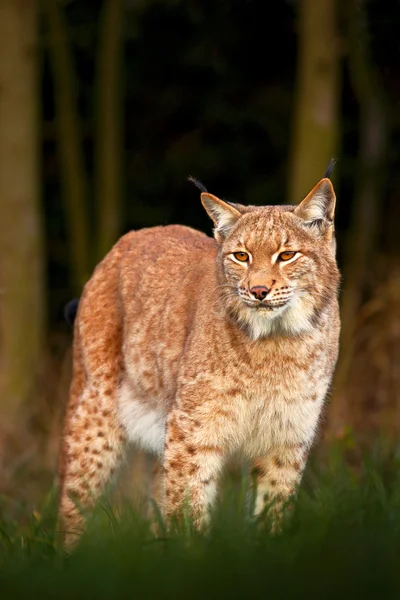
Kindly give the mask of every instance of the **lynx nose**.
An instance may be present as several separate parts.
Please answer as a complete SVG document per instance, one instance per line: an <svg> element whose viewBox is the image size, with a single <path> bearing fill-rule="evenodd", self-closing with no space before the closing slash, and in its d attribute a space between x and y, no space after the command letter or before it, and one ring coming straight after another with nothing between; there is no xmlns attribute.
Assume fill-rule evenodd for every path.
<svg viewBox="0 0 400 600"><path fill-rule="evenodd" d="M261 301L265 299L270 289L264 286L255 286L250 289L250 292L256 299Z"/></svg>

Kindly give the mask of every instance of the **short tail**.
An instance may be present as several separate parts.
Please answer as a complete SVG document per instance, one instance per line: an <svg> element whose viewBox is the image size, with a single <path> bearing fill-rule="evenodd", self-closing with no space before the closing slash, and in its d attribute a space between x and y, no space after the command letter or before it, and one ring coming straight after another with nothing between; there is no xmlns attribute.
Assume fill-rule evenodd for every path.
<svg viewBox="0 0 400 600"><path fill-rule="evenodd" d="M64 309L64 317L68 324L72 327L74 323L76 316L78 308L79 302L79 298L75 298L67 303Z"/></svg>

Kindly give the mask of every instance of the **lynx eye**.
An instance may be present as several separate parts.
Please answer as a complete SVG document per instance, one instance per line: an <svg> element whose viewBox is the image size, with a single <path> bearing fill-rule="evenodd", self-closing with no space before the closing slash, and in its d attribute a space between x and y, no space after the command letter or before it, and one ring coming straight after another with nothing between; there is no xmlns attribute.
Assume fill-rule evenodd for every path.
<svg viewBox="0 0 400 600"><path fill-rule="evenodd" d="M287 261L294 257L296 254L296 252L294 251L287 251L279 254L279 260L283 261Z"/></svg>
<svg viewBox="0 0 400 600"><path fill-rule="evenodd" d="M232 254L238 261L243 262L247 262L249 259L249 255L245 252L236 252Z"/></svg>

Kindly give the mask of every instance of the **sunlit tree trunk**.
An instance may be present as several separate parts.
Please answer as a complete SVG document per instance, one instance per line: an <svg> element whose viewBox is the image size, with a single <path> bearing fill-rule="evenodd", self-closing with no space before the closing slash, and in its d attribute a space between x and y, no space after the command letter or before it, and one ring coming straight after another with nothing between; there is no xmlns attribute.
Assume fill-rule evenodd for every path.
<svg viewBox="0 0 400 600"><path fill-rule="evenodd" d="M88 224L88 193L80 129L79 117L76 104L75 89L75 78L70 47L68 43L66 26L61 8L56 0L44 0L45 13L47 18L50 56L52 61L57 118L59 130L58 144L61 162L61 173L68 228L71 265L72 282L76 292L80 293L82 287L90 275L92 266L90 250L90 232Z"/></svg>
<svg viewBox="0 0 400 600"><path fill-rule="evenodd" d="M97 260L102 258L116 241L120 233L121 223L121 157L123 145L122 136L122 109L121 82L123 42L122 30L123 24L123 0L105 0L102 12L99 40L99 47L97 67L97 97L96 152L96 203L98 218L97 243Z"/></svg>
<svg viewBox="0 0 400 600"><path fill-rule="evenodd" d="M337 149L338 132L339 72L336 0L302 0L299 4L297 82L295 99L293 131L291 145L291 166L288 179L288 202L297 203L306 195L319 179L323 177L329 162Z"/></svg>
<svg viewBox="0 0 400 600"><path fill-rule="evenodd" d="M359 105L359 148L357 172L355 174L355 195L353 205L352 223L348 236L343 273L343 290L341 296L341 314L342 324L340 357L334 382L333 393L328 422L328 431L334 435L341 435L346 425L351 424L351 400L346 394L346 387L354 352L354 336L357 317L364 289L365 277L371 266L371 259L375 246L381 209L380 202L385 182L385 166L389 132L388 113L378 79L371 62L368 44L368 30L362 5L358 0L349 0L346 5L348 29L349 67L353 89Z"/></svg>
<svg viewBox="0 0 400 600"><path fill-rule="evenodd" d="M35 393L40 362L42 358L45 314L43 252L39 200L39 175L38 171L40 151L38 135L38 73L37 4L35 0L0 0L0 239L0 408L1 432L17 425L21 406L32 398ZM4 437L0 436L0 469L4 454Z"/></svg>

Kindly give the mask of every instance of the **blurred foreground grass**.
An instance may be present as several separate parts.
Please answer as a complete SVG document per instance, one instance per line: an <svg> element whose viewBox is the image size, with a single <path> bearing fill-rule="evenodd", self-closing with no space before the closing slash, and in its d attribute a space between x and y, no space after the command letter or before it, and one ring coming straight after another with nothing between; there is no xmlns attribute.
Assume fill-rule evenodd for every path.
<svg viewBox="0 0 400 600"><path fill-rule="evenodd" d="M371 452L353 465L340 454L333 452L321 466L310 465L301 488L294 513L281 534L275 537L269 536L266 522L255 523L250 517L243 486L235 489L228 482L222 502L217 507L209 533L194 534L187 522L173 532L154 535L149 524L126 503L115 508L105 502L98 508L78 549L70 556L65 556L54 547L55 505L53 492L35 512L4 499L1 503L0 536L0 598L164 598L291 598L297 596L311 598L372 597L377 598L400 597L400 457L393 448L390 453Z"/></svg>

